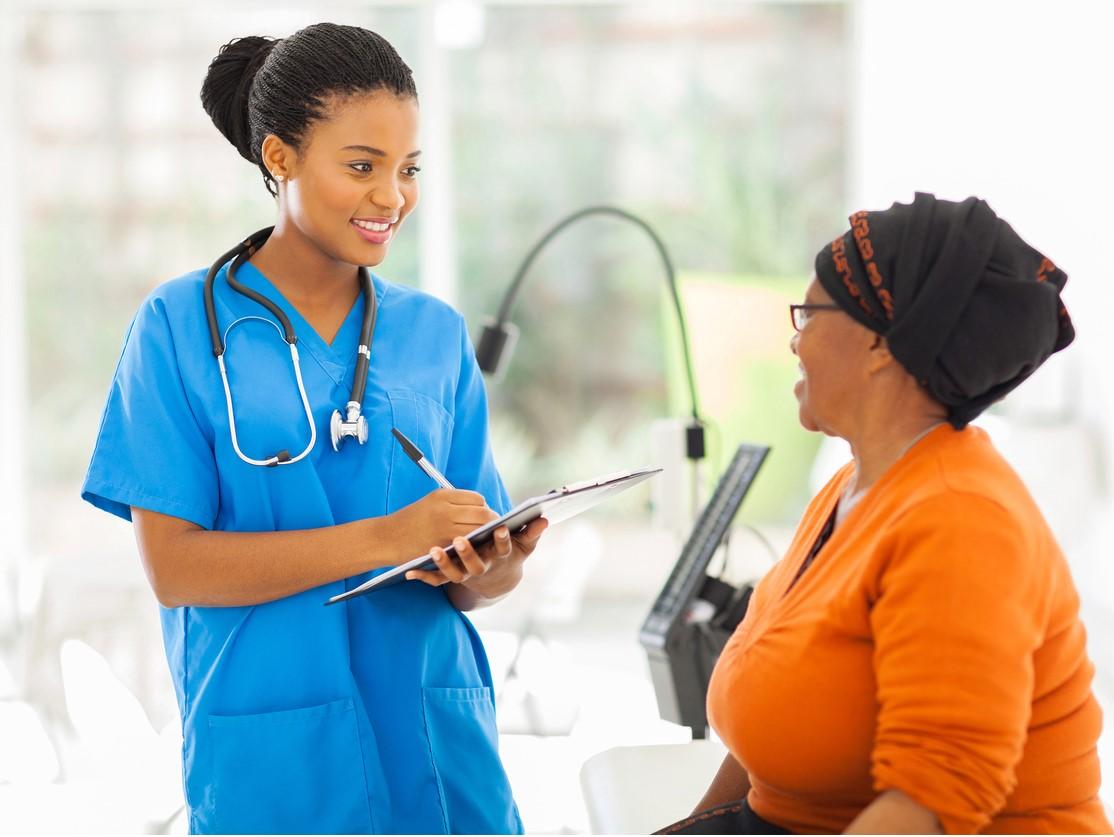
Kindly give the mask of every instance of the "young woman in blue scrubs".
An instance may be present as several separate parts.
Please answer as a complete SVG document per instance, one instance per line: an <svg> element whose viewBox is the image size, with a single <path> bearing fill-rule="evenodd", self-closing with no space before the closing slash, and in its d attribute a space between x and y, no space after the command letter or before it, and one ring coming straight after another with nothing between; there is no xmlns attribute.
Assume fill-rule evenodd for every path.
<svg viewBox="0 0 1114 837"><path fill-rule="evenodd" d="M221 132L258 167L278 206L275 231L235 269L235 280L274 301L297 334L301 381L273 314L228 283L229 264L215 273L213 305L226 344L228 399L207 324L203 269L161 285L142 304L125 339L82 495L99 507L133 522L145 569L161 607L165 645L184 725L184 781L192 833L518 833L523 829L497 749L491 678L483 647L464 611L506 595L521 579L523 561L533 551L545 521L512 538L505 528L478 554L460 537L509 506L489 448L486 395L461 316L428 295L371 277L373 301L362 292L360 267L379 264L418 199L418 99L409 69L391 46L371 31L322 23L277 41L252 36L226 44L211 64L201 101ZM377 305L362 412L367 421L366 443L329 444L330 418L352 392L364 306ZM432 550L431 547L455 543L462 566L433 547L439 570L333 607L322 605L376 572ZM410 437L456 489L440 489L404 455L390 429ZM303 458L266 468L247 461L308 447L307 403L318 441Z"/></svg>

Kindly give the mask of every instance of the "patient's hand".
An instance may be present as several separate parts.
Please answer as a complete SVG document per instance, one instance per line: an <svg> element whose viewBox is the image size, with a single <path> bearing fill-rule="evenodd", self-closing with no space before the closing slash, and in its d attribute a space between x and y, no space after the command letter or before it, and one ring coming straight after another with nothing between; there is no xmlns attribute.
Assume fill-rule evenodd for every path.
<svg viewBox="0 0 1114 837"><path fill-rule="evenodd" d="M943 830L934 812L914 800L900 790L893 789L883 792L854 819L844 833L859 834L941 834Z"/></svg>

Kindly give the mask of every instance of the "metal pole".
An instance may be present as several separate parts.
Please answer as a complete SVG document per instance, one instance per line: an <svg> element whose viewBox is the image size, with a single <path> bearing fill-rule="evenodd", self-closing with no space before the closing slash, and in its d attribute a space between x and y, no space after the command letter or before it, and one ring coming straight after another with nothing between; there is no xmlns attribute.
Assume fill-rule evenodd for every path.
<svg viewBox="0 0 1114 837"><path fill-rule="evenodd" d="M429 162L422 175L422 206L420 218L420 284L422 289L455 306L458 296L457 253L455 231L450 96L446 50L436 42L436 18L440 4L434 0L426 0L420 11L418 86L421 105L423 158Z"/></svg>

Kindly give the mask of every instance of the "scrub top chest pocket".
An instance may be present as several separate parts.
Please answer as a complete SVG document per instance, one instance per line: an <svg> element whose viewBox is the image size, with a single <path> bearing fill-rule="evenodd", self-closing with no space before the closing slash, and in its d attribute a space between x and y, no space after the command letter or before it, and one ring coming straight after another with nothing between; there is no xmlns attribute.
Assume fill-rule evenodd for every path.
<svg viewBox="0 0 1114 837"><path fill-rule="evenodd" d="M415 390L395 389L387 392L393 425L418 446L433 465L444 474L447 470L453 432L454 419L437 400ZM395 443L392 451L388 495L388 510L392 512L417 501L438 487L435 483L409 460L401 446ZM461 488L471 488L471 486L455 486Z"/></svg>

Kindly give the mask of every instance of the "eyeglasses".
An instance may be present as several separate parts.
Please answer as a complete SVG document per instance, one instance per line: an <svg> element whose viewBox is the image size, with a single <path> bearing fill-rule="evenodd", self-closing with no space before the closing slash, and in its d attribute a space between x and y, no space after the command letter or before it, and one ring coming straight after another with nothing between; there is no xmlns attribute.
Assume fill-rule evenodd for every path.
<svg viewBox="0 0 1114 837"><path fill-rule="evenodd" d="M792 324L795 331L800 332L810 316L810 311L825 310L841 310L839 305L833 304L809 304L789 304L789 311Z"/></svg>

